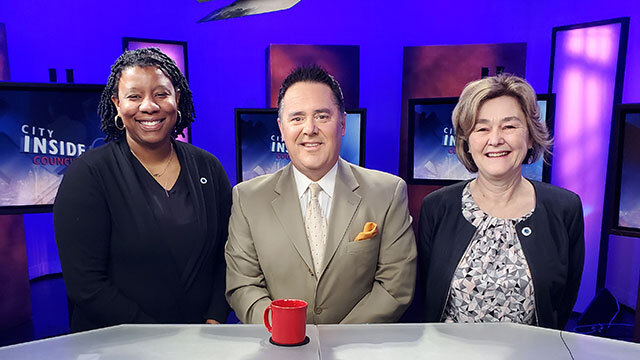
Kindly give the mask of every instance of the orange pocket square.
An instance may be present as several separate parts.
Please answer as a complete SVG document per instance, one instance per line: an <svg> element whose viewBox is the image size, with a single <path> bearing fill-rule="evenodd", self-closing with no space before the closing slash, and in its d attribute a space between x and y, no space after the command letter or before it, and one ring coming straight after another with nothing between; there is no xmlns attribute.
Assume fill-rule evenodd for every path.
<svg viewBox="0 0 640 360"><path fill-rule="evenodd" d="M377 225L376 223L372 222L367 222L364 226L364 227L363 231L358 234L354 240L354 242L370 239L374 237L378 234Z"/></svg>

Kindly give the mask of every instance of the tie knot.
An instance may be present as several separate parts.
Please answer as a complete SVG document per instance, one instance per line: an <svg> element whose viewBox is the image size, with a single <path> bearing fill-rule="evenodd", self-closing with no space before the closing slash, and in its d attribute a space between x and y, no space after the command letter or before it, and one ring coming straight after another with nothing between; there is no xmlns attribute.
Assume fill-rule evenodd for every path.
<svg viewBox="0 0 640 360"><path fill-rule="evenodd" d="M318 196L321 190L322 190L320 186L316 183L311 183L309 186L310 193L310 197L313 199L318 198Z"/></svg>

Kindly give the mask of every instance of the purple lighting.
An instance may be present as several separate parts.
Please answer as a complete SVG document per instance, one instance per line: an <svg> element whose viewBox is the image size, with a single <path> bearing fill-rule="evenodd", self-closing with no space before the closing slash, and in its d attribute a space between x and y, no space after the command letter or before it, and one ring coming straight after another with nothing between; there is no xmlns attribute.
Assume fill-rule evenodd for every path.
<svg viewBox="0 0 640 360"><path fill-rule="evenodd" d="M555 39L552 91L557 95L552 183L571 190L580 195L584 206L586 251L585 256L585 266L576 311L582 311L595 294L601 233L609 141L617 71L619 45L622 25L618 23L554 31Z"/></svg>
<svg viewBox="0 0 640 360"><path fill-rule="evenodd" d="M180 44L173 44L157 42L135 41L128 41L128 50L134 50L142 48L157 47L164 53L176 62L176 64L183 74L186 74L185 58L184 54L185 52L184 45Z"/></svg>
<svg viewBox="0 0 640 360"><path fill-rule="evenodd" d="M566 52L582 60L588 60L597 63L605 63L617 60L614 55L617 55L617 42L619 35L619 29L614 29L609 26L613 25L606 25L600 27L576 29L570 31L565 42L565 48Z"/></svg>

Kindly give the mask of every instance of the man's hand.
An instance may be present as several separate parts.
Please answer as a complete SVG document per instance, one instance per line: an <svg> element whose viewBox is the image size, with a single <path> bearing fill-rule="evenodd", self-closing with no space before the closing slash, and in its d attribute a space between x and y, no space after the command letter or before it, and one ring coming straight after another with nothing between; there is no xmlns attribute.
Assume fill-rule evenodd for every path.
<svg viewBox="0 0 640 360"><path fill-rule="evenodd" d="M219 322L213 319L207 319L206 322L206 324L220 324Z"/></svg>

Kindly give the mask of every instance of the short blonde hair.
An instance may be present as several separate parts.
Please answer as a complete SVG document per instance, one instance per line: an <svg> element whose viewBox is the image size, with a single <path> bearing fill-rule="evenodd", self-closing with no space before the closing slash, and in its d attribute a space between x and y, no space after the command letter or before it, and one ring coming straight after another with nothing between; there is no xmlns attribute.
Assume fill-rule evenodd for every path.
<svg viewBox="0 0 640 360"><path fill-rule="evenodd" d="M476 173L478 169L469 152L469 146L468 142L469 136L476 124L479 108L488 100L503 96L509 96L517 100L525 116L526 124L533 148L527 153L524 163L533 163L545 153L551 154L549 150L552 141L545 123L540 121L540 112L535 91L524 79L513 75L501 74L496 76L474 81L466 85L452 114L452 118L455 134L456 153L459 159L468 171Z"/></svg>

